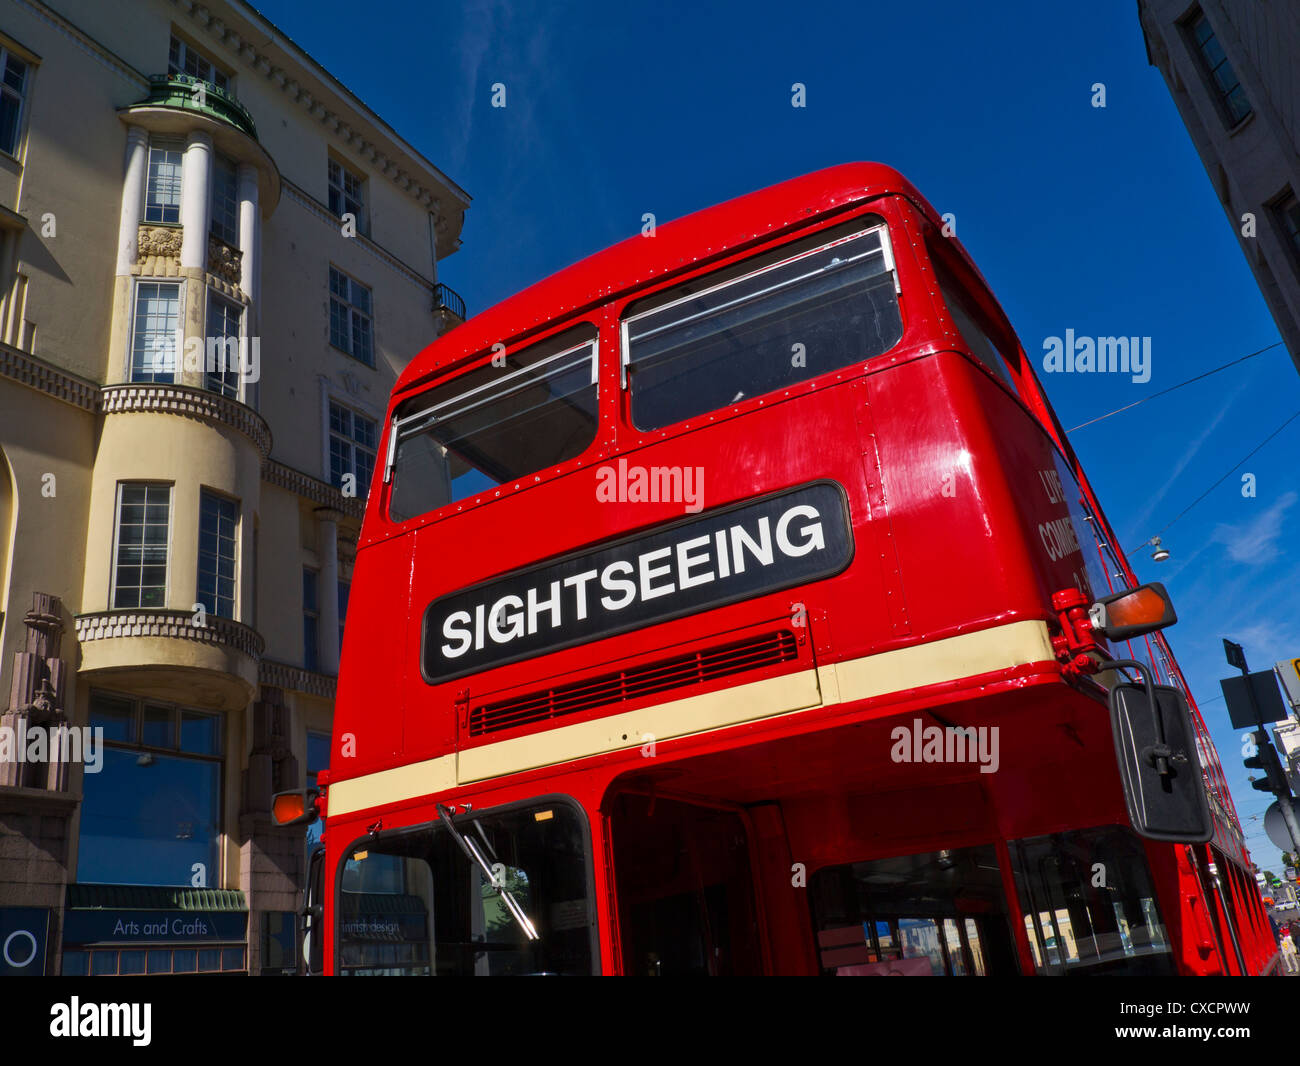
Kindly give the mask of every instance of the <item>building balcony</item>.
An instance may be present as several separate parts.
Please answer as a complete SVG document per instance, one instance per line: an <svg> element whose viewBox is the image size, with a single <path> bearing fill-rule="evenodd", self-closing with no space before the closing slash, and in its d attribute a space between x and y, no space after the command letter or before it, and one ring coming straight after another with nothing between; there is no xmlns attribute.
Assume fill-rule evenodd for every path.
<svg viewBox="0 0 1300 1066"><path fill-rule="evenodd" d="M464 322L466 318L466 311L464 302L460 295L445 285L440 283L436 287L434 293L434 312L440 324L440 333L445 332Z"/></svg>
<svg viewBox="0 0 1300 1066"><path fill-rule="evenodd" d="M250 113L232 96L215 85L187 74L161 74L149 76L150 88L148 97L132 106L164 107L197 112L228 123L254 140L258 139L254 121Z"/></svg>
<svg viewBox="0 0 1300 1066"><path fill-rule="evenodd" d="M255 629L230 619L208 616L202 625L196 625L193 614L172 609L138 609L104 610L75 616L75 629L81 652L80 673L102 683L120 685L139 695L208 709L241 710L254 695L258 685L258 667L265 641Z"/></svg>
<svg viewBox="0 0 1300 1066"><path fill-rule="evenodd" d="M149 80L149 92L144 98L118 110L119 118L128 126L141 128L151 135L179 138L198 132L209 136L215 149L237 163L249 164L256 169L261 214L268 218L278 202L281 191L281 178L275 163L260 143L253 118L246 108L226 92L212 84L188 75L152 75Z"/></svg>
<svg viewBox="0 0 1300 1066"><path fill-rule="evenodd" d="M248 405L208 390L183 384L134 382L106 386L100 390L99 410L106 415L133 413L169 414L215 426L226 427L237 431L253 445L260 459L264 461L270 453L272 442L270 429L264 418Z"/></svg>

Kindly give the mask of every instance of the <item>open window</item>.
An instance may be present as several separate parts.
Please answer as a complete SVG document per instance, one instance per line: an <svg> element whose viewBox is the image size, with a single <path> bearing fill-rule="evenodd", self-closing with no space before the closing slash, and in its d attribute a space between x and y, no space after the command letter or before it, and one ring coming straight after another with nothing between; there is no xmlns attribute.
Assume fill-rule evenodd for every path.
<svg viewBox="0 0 1300 1066"><path fill-rule="evenodd" d="M633 304L623 322L623 356L631 398L632 422L640 430L653 430L786 388L887 352L901 339L903 330L892 248L886 226L873 217L832 228L734 267L698 278Z"/></svg>
<svg viewBox="0 0 1300 1066"><path fill-rule="evenodd" d="M598 428L597 343L594 328L584 327L503 357L504 366L495 359L403 403L394 414L384 480L392 483L388 514L393 521L406 520L575 458L592 445Z"/></svg>

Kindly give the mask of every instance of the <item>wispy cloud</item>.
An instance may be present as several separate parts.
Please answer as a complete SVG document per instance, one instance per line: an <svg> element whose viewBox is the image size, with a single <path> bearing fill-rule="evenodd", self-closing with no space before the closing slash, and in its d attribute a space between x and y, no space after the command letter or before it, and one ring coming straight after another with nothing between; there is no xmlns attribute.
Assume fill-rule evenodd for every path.
<svg viewBox="0 0 1300 1066"><path fill-rule="evenodd" d="M1294 657L1300 645L1300 630L1286 620L1262 619L1245 625L1239 624L1227 631L1226 635L1246 650L1252 671L1270 669L1274 663L1290 657Z"/></svg>
<svg viewBox="0 0 1300 1066"><path fill-rule="evenodd" d="M455 134L447 149L449 170L453 173L463 170L473 133L474 120L484 88L479 79L487 55L494 42L501 39L500 25L503 6L498 0L488 0L466 6L463 11L464 27L456 44L461 76L460 81L464 94L460 121L453 124Z"/></svg>
<svg viewBox="0 0 1300 1066"><path fill-rule="evenodd" d="M1210 538L1212 542L1224 544L1230 558L1236 562L1254 566L1271 563L1280 555L1278 541L1284 531L1286 513L1300 498L1295 491L1285 493L1262 513L1250 520L1237 524L1219 523L1215 528Z"/></svg>
<svg viewBox="0 0 1300 1066"><path fill-rule="evenodd" d="M1150 497L1146 504L1132 520L1131 528L1135 538L1142 534L1150 517L1209 437L1222 422L1237 399L1249 383L1248 381L1238 386L1228 398L1221 404L1217 413L1185 451L1172 469L1169 476L1159 490Z"/></svg>

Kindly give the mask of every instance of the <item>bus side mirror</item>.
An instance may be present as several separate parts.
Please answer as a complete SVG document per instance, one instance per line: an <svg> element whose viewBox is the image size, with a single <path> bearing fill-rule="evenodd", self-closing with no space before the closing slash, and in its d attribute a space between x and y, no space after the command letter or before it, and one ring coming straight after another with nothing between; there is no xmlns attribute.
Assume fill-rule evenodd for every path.
<svg viewBox="0 0 1300 1066"><path fill-rule="evenodd" d="M1197 737L1184 696L1176 687L1122 683L1111 690L1109 702L1118 765L1130 822L1139 836L1163 842L1198 844L1208 842L1214 834L1198 750ZM1148 691L1155 693L1156 707L1152 707ZM1157 715L1163 739L1157 735Z"/></svg>
<svg viewBox="0 0 1300 1066"><path fill-rule="evenodd" d="M1093 629L1112 641L1120 641L1154 632L1177 622L1177 616L1165 587L1160 583L1149 583L1098 599L1089 610L1089 618Z"/></svg>
<svg viewBox="0 0 1300 1066"><path fill-rule="evenodd" d="M315 822L319 817L317 802L320 794L318 789L308 787L307 789L288 791L275 794L272 803L272 814L276 824L282 826L309 825Z"/></svg>

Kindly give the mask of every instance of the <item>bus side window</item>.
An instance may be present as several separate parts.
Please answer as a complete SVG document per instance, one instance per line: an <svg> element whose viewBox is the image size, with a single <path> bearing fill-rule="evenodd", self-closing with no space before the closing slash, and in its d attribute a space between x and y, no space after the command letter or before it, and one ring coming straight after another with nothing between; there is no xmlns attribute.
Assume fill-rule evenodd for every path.
<svg viewBox="0 0 1300 1066"><path fill-rule="evenodd" d="M979 309L967 286L949 267L943 255L930 239L927 247L944 302L971 354L998 376L1015 393L1018 389L1008 369L1008 364L1019 360L1008 358L995 339L999 331L987 328L986 317Z"/></svg>

